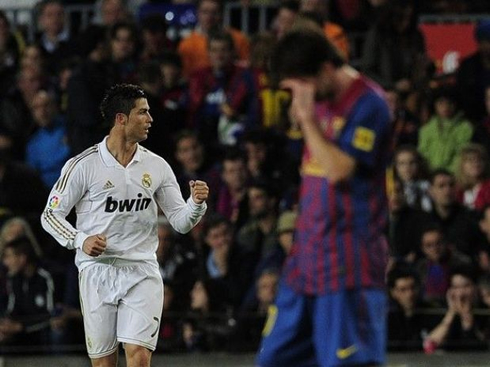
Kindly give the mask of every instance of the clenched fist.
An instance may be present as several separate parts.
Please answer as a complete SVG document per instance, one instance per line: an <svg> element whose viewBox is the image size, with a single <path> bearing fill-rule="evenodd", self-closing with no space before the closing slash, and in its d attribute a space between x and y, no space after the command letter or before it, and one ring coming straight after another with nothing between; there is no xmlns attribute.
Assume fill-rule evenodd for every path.
<svg viewBox="0 0 490 367"><path fill-rule="evenodd" d="M206 182L198 180L195 181L193 180L189 182L191 192L191 196L193 200L196 204L200 204L207 200L209 193L209 187L208 187Z"/></svg>
<svg viewBox="0 0 490 367"><path fill-rule="evenodd" d="M83 244L82 248L83 252L84 252L90 256L96 257L102 254L105 250L107 246L106 238L107 237L101 234L97 234L97 235L90 236L86 238Z"/></svg>

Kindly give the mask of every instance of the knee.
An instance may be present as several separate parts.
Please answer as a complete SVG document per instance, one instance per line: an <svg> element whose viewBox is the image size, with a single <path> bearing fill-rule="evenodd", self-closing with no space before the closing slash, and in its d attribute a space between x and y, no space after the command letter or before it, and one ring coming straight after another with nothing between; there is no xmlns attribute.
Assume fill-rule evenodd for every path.
<svg viewBox="0 0 490 367"><path fill-rule="evenodd" d="M140 346L133 346L126 349L127 367L150 367L151 357L151 351L150 351L144 347Z"/></svg>

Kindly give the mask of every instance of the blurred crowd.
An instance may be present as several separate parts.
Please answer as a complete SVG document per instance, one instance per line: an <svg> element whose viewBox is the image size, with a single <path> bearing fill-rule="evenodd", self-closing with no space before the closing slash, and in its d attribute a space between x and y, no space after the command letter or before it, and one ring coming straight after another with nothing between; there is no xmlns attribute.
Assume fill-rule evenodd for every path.
<svg viewBox="0 0 490 367"><path fill-rule="evenodd" d="M275 43L291 29L309 29L322 32L348 61L355 46L349 35L354 31L364 34L358 68L384 88L393 118L393 162L387 174L390 220L386 233L391 250L386 286L391 300L388 322L388 347L392 350L487 349L490 341L490 66L490 18L475 25L476 52L462 60L456 72L446 75L438 73L417 23L421 14L481 13L490 10L486 1L438 0L275 0L265 2L276 7L266 31L247 35L234 26L223 27L223 2L219 0L173 1L194 7L197 23L193 29L175 33L159 11L140 17L136 10L145 1L99 0L94 6L94 22L82 29L70 29L64 8L73 1L47 0L35 1L38 30L33 41L0 9L0 296L0 351L23 352L37 346L52 353L67 345L83 345L84 340L78 296L78 275L73 263L74 254L55 243L40 229L39 216L66 160L98 142L109 132L97 110L105 90L116 83L136 83L146 90L153 120L148 140L141 143L171 163L185 198L189 196L189 179L205 180L211 189L207 216L188 236L175 233L163 215L159 219L157 256L165 286L165 302L160 334L160 352L225 350L229 352L256 351L269 305L273 302L282 264L291 247L296 216L302 146L302 132L288 118L289 93L279 88L268 63ZM262 3L258 0L242 0L241 7Z"/></svg>

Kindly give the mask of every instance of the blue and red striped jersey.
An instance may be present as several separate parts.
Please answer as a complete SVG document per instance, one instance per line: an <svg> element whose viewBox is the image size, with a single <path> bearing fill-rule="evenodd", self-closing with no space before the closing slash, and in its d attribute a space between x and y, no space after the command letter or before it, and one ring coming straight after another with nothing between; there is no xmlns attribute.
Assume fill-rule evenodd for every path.
<svg viewBox="0 0 490 367"><path fill-rule="evenodd" d="M302 162L302 180L300 194L299 216L297 221L293 247L286 261L284 270L287 283L298 292L309 294L323 294L341 289L363 287L383 287L387 257L387 244L384 233L388 217L385 186L385 175L390 156L390 139L391 133L390 114L380 87L365 77L358 77L338 101L318 103L316 112L325 137L356 160L356 170L353 176L347 180L336 184L330 183L319 164L305 146Z"/></svg>

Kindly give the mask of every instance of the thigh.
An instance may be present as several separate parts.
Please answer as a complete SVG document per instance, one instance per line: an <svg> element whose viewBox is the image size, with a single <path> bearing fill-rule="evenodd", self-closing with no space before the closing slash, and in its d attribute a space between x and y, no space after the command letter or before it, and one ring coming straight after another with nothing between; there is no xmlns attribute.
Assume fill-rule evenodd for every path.
<svg viewBox="0 0 490 367"><path fill-rule="evenodd" d="M292 289L282 282L279 288L275 304L269 308L267 320L263 332L263 337L257 358L257 365L261 367L286 367L315 366L316 364L312 340L312 333L311 318L309 314L309 300L307 296L295 293Z"/></svg>
<svg viewBox="0 0 490 367"><path fill-rule="evenodd" d="M383 290L365 289L358 290L346 290L318 297L314 306L314 338L316 354L319 364L323 367L330 366L353 365L370 363L377 364L382 364L385 358L386 332L385 333L386 296Z"/></svg>
<svg viewBox="0 0 490 367"><path fill-rule="evenodd" d="M90 358L100 358L108 356L114 353L118 346L116 333L117 315L117 305L114 300L116 295L107 280L112 278L111 269L107 267L96 265L83 269L79 275L80 297L81 309L83 316L86 343L88 354Z"/></svg>
<svg viewBox="0 0 490 367"><path fill-rule="evenodd" d="M131 275L132 278L137 280L128 290L126 294L121 298L118 309L117 332L117 339L121 342L142 346L152 351L155 349L157 343L159 327L161 319L163 304L163 282L157 267L150 265L143 266L138 266Z"/></svg>

